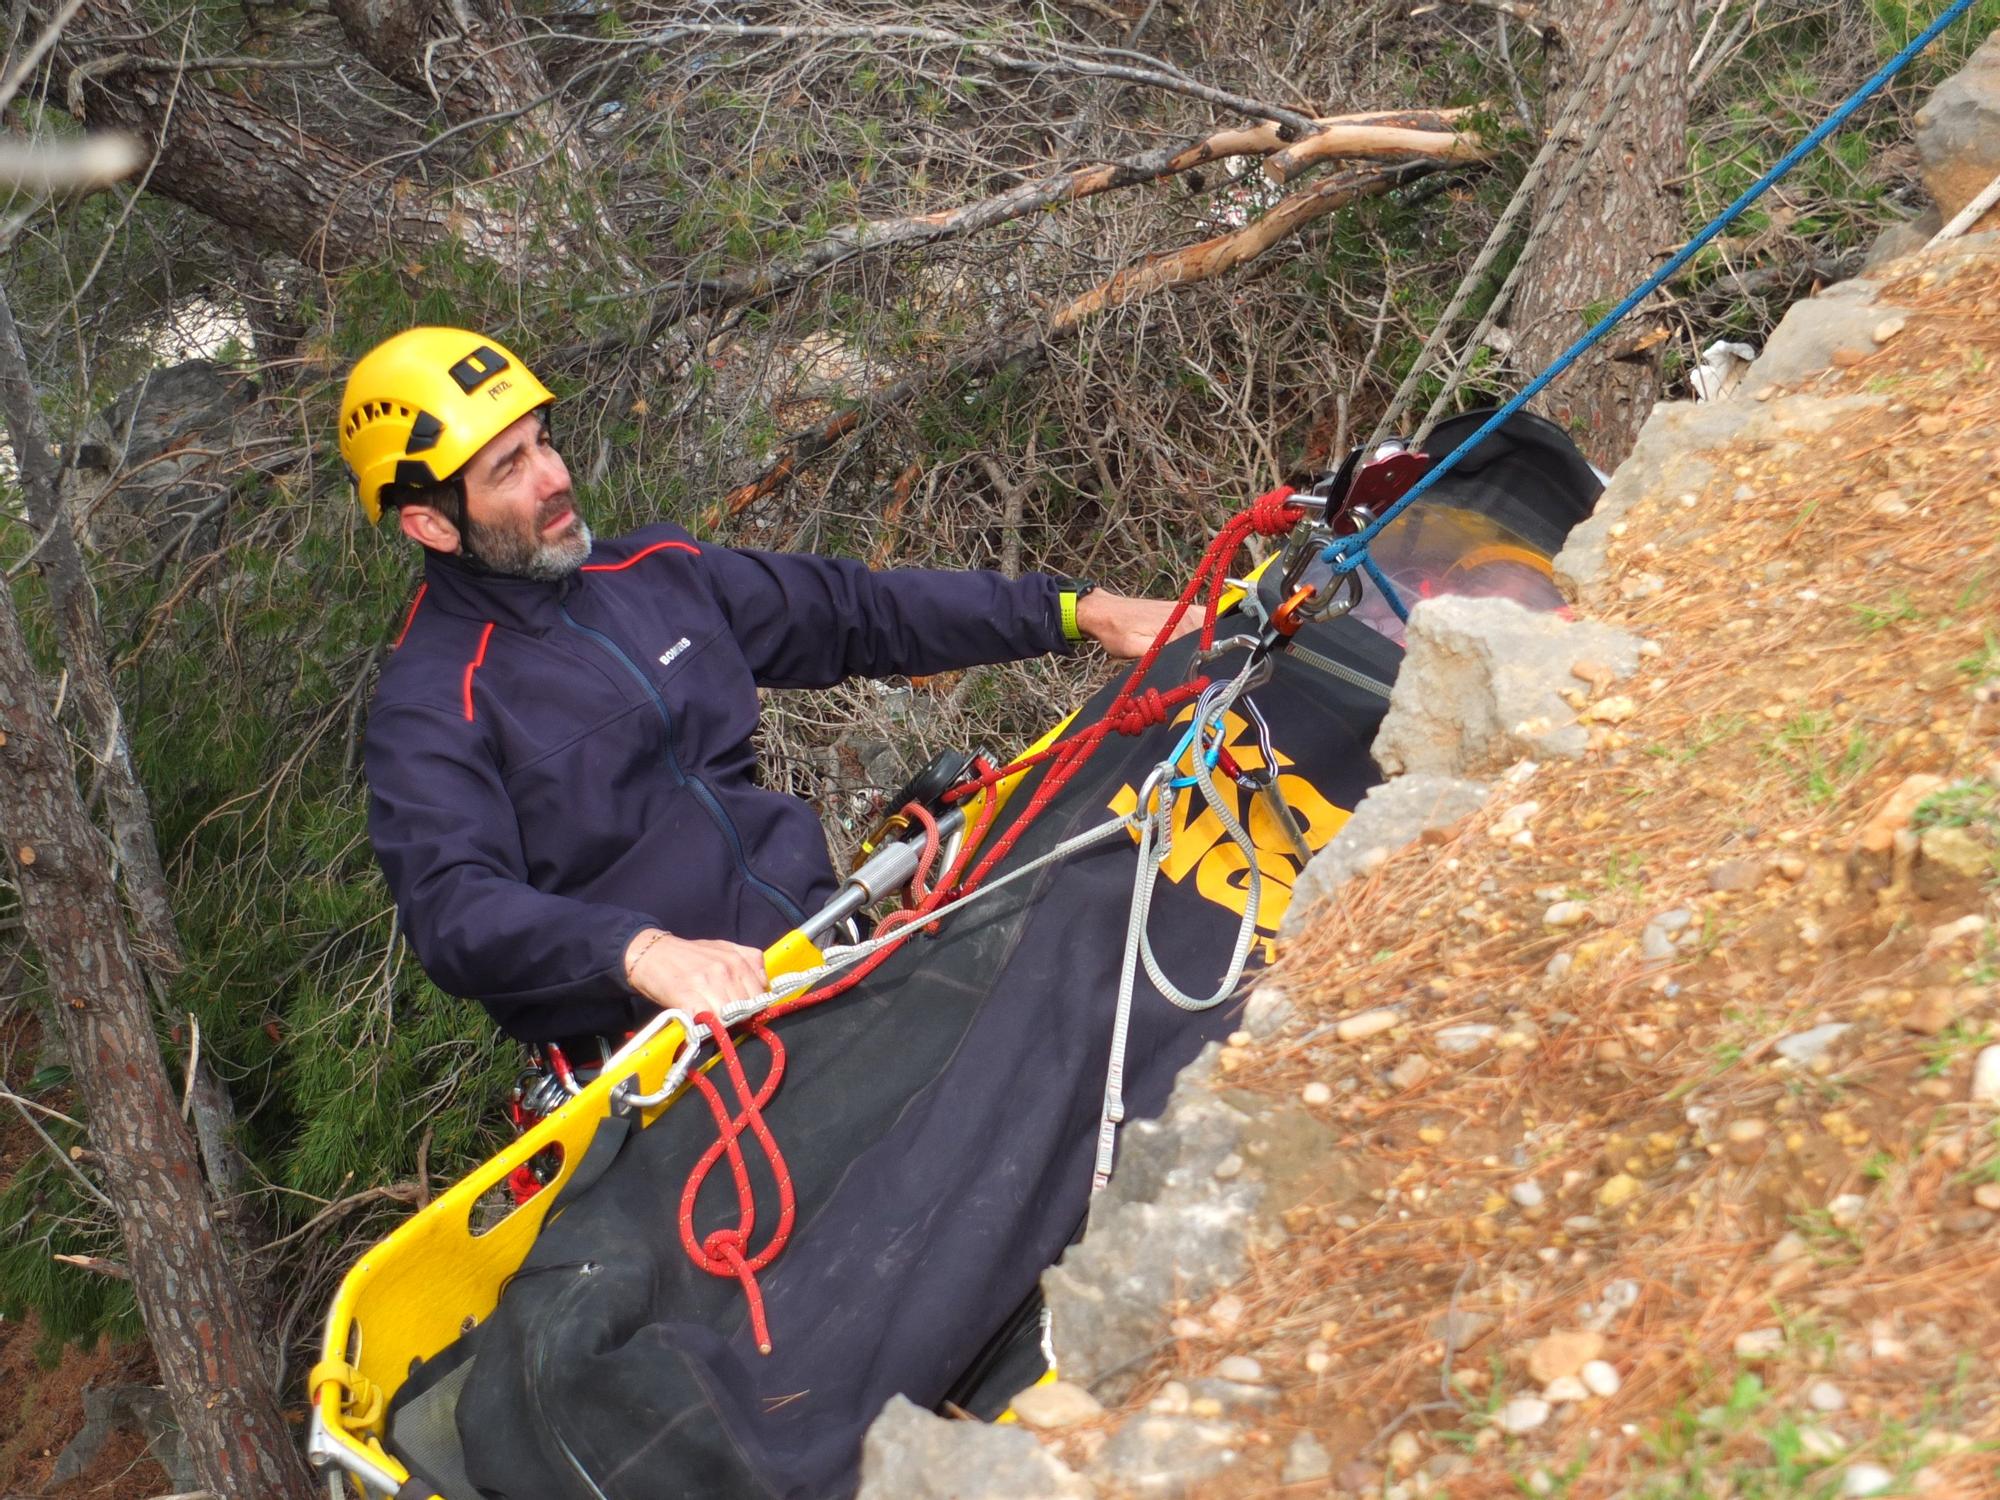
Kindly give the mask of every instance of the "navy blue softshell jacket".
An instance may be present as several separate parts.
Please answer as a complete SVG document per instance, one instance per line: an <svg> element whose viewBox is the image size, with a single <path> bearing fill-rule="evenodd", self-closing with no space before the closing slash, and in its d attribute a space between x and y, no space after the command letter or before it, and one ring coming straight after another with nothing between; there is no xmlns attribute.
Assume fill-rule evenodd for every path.
<svg viewBox="0 0 2000 1500"><path fill-rule="evenodd" d="M767 947L833 894L837 884L818 817L798 798L757 786L751 738L760 714L756 687L824 687L851 676L930 673L1064 650L1055 580L984 572L872 571L853 561L716 547L667 524L596 545L578 573L558 584L477 573L450 556L427 552L424 585L374 695L366 738L371 838L416 955L440 988L483 1002L504 1029L527 1041L621 1034L652 1011L625 982L623 956L643 927Z"/></svg>

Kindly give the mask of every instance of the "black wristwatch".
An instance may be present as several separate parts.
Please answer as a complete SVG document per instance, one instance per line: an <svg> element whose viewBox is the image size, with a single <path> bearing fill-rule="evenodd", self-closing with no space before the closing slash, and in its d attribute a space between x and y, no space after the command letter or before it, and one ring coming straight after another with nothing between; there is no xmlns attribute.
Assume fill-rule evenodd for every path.
<svg viewBox="0 0 2000 1500"><path fill-rule="evenodd" d="M1061 578L1057 580L1059 610L1062 633L1066 641L1077 642L1084 638L1077 621L1077 608L1079 601L1098 588L1096 580L1071 578Z"/></svg>

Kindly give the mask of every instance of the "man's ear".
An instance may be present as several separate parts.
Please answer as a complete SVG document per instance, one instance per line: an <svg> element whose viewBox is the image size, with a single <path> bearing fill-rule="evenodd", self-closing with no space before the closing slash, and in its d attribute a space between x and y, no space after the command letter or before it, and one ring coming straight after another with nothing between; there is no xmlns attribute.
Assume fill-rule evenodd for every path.
<svg viewBox="0 0 2000 1500"><path fill-rule="evenodd" d="M462 548L459 529L436 508L421 504L406 504L397 511L399 526L404 535L433 551L450 554L456 553Z"/></svg>

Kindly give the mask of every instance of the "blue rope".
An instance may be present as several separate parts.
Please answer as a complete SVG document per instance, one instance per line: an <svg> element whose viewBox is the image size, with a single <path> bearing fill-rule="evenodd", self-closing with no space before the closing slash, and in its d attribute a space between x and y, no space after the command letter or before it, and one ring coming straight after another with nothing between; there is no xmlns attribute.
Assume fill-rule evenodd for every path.
<svg viewBox="0 0 2000 1500"><path fill-rule="evenodd" d="M1343 575L1364 567L1400 619L1408 619L1408 609L1369 553L1369 543L1401 513L1575 362L1621 320L1675 274L1764 193L1839 128L1866 102L1973 5L1973 0L1955 0L1937 18L1716 217L1448 455L1427 471L1406 493L1363 529L1328 545L1321 557Z"/></svg>

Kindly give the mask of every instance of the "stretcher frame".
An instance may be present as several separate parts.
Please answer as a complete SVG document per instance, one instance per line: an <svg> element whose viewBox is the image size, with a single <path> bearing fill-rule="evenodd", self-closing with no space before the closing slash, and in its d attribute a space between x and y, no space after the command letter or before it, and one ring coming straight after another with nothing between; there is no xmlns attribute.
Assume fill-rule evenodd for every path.
<svg viewBox="0 0 2000 1500"><path fill-rule="evenodd" d="M664 1018L659 1029L630 1043L581 1091L371 1247L345 1274L329 1309L318 1360L307 1376L310 1406L306 1451L309 1464L328 1475L331 1495L349 1493L363 1500L444 1500L425 1488L411 1489L409 1472L387 1449L389 1405L418 1362L434 1357L493 1313L507 1281L522 1265L549 1211L575 1172L598 1129L632 1095L658 1092L687 1040L680 1022ZM554 1148L562 1158L541 1190L483 1231L474 1231L474 1216L489 1195L504 1194L509 1175ZM766 973L773 981L821 963L820 949L805 929L795 929L765 953ZM685 1083L672 1096L636 1114L643 1129L686 1094ZM997 816L1026 771L1000 781L992 791ZM1023 753L1030 756L1052 745L1070 724L1071 714ZM967 803L967 828L979 827L986 792Z"/></svg>

